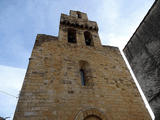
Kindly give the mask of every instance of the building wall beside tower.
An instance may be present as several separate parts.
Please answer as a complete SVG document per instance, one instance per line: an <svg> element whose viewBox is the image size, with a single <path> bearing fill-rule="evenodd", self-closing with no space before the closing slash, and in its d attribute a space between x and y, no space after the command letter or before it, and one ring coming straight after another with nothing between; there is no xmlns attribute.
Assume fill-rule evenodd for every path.
<svg viewBox="0 0 160 120"><path fill-rule="evenodd" d="M151 119L142 99L132 78L120 53L119 49L115 47L101 45L98 33L98 27L96 22L89 21L86 14L75 11L71 11L70 16L62 14L61 16L59 32L59 36L57 37L41 34L37 35L36 41L34 46L21 92L14 118L14 120L151 120ZM71 34L71 38L67 36ZM92 42L88 43L89 39ZM68 42L69 38L71 42Z"/></svg>
<svg viewBox="0 0 160 120"><path fill-rule="evenodd" d="M155 115L157 120L159 120L160 118L160 0L156 0L155 2L136 31L133 35L128 43L124 48L124 52L139 83L151 107Z"/></svg>

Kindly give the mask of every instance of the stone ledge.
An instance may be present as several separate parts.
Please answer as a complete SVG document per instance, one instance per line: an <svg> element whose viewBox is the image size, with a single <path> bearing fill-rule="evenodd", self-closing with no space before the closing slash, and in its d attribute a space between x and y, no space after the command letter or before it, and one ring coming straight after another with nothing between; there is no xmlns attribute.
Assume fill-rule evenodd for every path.
<svg viewBox="0 0 160 120"><path fill-rule="evenodd" d="M36 41L34 46L41 46L42 43L47 42L58 40L58 37L44 34L37 34Z"/></svg>

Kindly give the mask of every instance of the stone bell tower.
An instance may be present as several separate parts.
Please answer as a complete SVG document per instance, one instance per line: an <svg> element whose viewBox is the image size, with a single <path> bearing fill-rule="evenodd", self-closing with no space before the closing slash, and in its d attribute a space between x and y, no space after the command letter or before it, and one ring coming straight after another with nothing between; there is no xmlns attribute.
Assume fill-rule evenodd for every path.
<svg viewBox="0 0 160 120"><path fill-rule="evenodd" d="M100 39L98 33L98 27L96 22L88 20L87 15L88 14L77 11L70 11L70 15L61 14L59 33L58 37L41 34L37 35L36 41L31 56L21 92L14 118L14 120L151 120L151 119L134 82L127 68L118 48L110 46L101 45Z"/></svg>

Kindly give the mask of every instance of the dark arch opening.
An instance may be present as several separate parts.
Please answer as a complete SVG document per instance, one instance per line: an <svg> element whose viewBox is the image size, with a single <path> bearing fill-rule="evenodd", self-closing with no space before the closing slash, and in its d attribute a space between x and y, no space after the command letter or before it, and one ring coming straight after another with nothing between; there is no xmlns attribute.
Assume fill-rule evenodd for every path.
<svg viewBox="0 0 160 120"><path fill-rule="evenodd" d="M85 33L84 31L85 42L87 46L93 46L93 42L91 33L87 31Z"/></svg>
<svg viewBox="0 0 160 120"><path fill-rule="evenodd" d="M76 30L69 28L68 31L68 42L71 43L76 43L77 42L76 39Z"/></svg>
<svg viewBox="0 0 160 120"><path fill-rule="evenodd" d="M82 18L82 17L80 12L77 12L78 18Z"/></svg>
<svg viewBox="0 0 160 120"><path fill-rule="evenodd" d="M103 120L101 118L96 115L88 115L88 116L83 119L85 120Z"/></svg>

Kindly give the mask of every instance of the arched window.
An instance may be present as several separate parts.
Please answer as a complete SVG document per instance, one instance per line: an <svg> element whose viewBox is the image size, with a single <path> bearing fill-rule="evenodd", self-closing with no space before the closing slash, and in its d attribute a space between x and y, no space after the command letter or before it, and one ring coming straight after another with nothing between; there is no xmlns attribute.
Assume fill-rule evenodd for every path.
<svg viewBox="0 0 160 120"><path fill-rule="evenodd" d="M79 63L80 67L79 71L80 69L80 73L81 81L82 86L93 86L93 83L91 77L91 70L88 62L81 60Z"/></svg>
<svg viewBox="0 0 160 120"><path fill-rule="evenodd" d="M86 31L85 33L84 31L85 42L87 46L93 46L94 44L93 43L92 36L90 32Z"/></svg>
<svg viewBox="0 0 160 120"><path fill-rule="evenodd" d="M76 43L76 30L70 28L69 30L68 28L68 42L71 43Z"/></svg>

